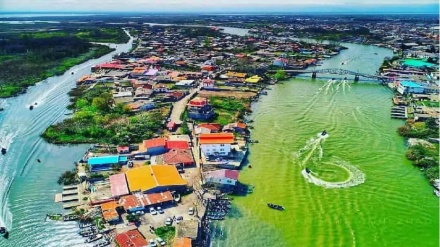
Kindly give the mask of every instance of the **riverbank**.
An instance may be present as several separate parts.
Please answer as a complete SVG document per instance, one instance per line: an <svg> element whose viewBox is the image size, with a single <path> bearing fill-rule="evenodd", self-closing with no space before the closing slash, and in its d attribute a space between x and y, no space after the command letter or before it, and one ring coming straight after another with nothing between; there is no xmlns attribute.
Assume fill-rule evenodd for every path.
<svg viewBox="0 0 440 247"><path fill-rule="evenodd" d="M71 30L46 32L36 32L23 34L19 35L15 33L6 33L5 36L9 39L5 39L0 46L5 51L0 58L0 66L3 68L0 76L3 80L0 86L0 98L4 98L13 97L25 93L28 87L53 76L59 76L72 67L91 59L98 58L115 50L105 45L92 44L88 41L123 41L127 42L128 37L126 33L122 30L117 29L116 32L111 32L106 29L97 33L93 29L89 29L79 33L76 33Z"/></svg>

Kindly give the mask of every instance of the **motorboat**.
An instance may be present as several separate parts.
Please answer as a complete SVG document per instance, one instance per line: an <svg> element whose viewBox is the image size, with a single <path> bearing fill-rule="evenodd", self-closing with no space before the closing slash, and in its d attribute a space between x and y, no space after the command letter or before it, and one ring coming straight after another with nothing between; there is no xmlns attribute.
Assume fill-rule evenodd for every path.
<svg viewBox="0 0 440 247"><path fill-rule="evenodd" d="M282 211L286 209L283 207L283 206L270 203L266 204L269 206L267 207L274 209Z"/></svg>
<svg viewBox="0 0 440 247"><path fill-rule="evenodd" d="M6 228L7 227L0 227L0 235L1 235L5 238L7 239L9 237L9 233Z"/></svg>
<svg viewBox="0 0 440 247"><path fill-rule="evenodd" d="M31 104L29 107L30 110L33 110L34 108L33 104L32 106Z"/></svg>
<svg viewBox="0 0 440 247"><path fill-rule="evenodd" d="M323 136L327 135L327 133L325 129L323 132L322 130L321 136Z"/></svg>
<svg viewBox="0 0 440 247"><path fill-rule="evenodd" d="M1 154L4 155L6 154L7 150L6 148L1 148Z"/></svg>

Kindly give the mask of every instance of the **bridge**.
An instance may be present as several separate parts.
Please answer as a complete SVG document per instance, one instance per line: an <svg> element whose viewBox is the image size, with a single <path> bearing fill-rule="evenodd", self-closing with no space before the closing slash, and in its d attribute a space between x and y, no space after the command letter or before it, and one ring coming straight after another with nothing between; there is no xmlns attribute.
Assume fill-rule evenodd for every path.
<svg viewBox="0 0 440 247"><path fill-rule="evenodd" d="M343 69L335 68L332 68L328 69L313 69L309 70L293 69L288 69L282 70L288 73L293 73L297 74L310 73L312 74L312 78L316 78L316 74L320 73L323 74L329 74L348 75L354 75L355 77L355 81L359 81L359 77L369 78L370 79L374 79L383 82L390 82L394 79L393 78L385 76L368 74L366 73L361 73L353 71ZM278 70L268 70L268 72L275 72Z"/></svg>

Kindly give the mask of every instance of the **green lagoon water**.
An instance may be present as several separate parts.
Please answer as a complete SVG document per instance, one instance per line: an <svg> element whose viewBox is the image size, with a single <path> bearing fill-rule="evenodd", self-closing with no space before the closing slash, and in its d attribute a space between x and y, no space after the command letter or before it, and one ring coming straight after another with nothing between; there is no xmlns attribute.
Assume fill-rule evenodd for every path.
<svg viewBox="0 0 440 247"><path fill-rule="evenodd" d="M439 200L433 193L433 189L419 170L413 167L405 157L406 146L404 140L396 134L396 130L404 121L389 118L392 92L386 87L371 83L342 83L339 79L331 84L328 79L313 81L306 79L292 79L274 87L253 108L253 122L252 138L260 141L250 147L249 162L253 168L244 167L240 175L240 182L255 186L253 193L243 197L235 197L234 202L235 207L228 219L215 225L212 246L227 246L334 247L357 246L362 247L391 246L439 247ZM389 51L369 46L348 45L350 49L324 63L323 68L339 67L360 72L374 73L384 56L389 56ZM285 211L272 210L266 206L268 202L285 206ZM330 135L320 141L318 135L324 128ZM312 184L309 177L304 171L305 166L312 168ZM351 181L344 183L335 183L348 179L350 174L355 174ZM319 177L330 182L316 182ZM349 61L344 68L341 61Z"/></svg>

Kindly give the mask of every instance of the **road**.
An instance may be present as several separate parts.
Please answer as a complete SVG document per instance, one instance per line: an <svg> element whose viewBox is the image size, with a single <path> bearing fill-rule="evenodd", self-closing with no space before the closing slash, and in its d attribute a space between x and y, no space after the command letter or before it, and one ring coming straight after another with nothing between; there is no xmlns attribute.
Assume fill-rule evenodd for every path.
<svg viewBox="0 0 440 247"><path fill-rule="evenodd" d="M200 88L196 88L198 89L193 89L189 91L191 92L179 101L175 103L174 103L172 112L170 118L172 119L170 120L174 122L177 124L181 124L182 122L180 118L180 117L184 111L189 100L195 93L199 92Z"/></svg>

